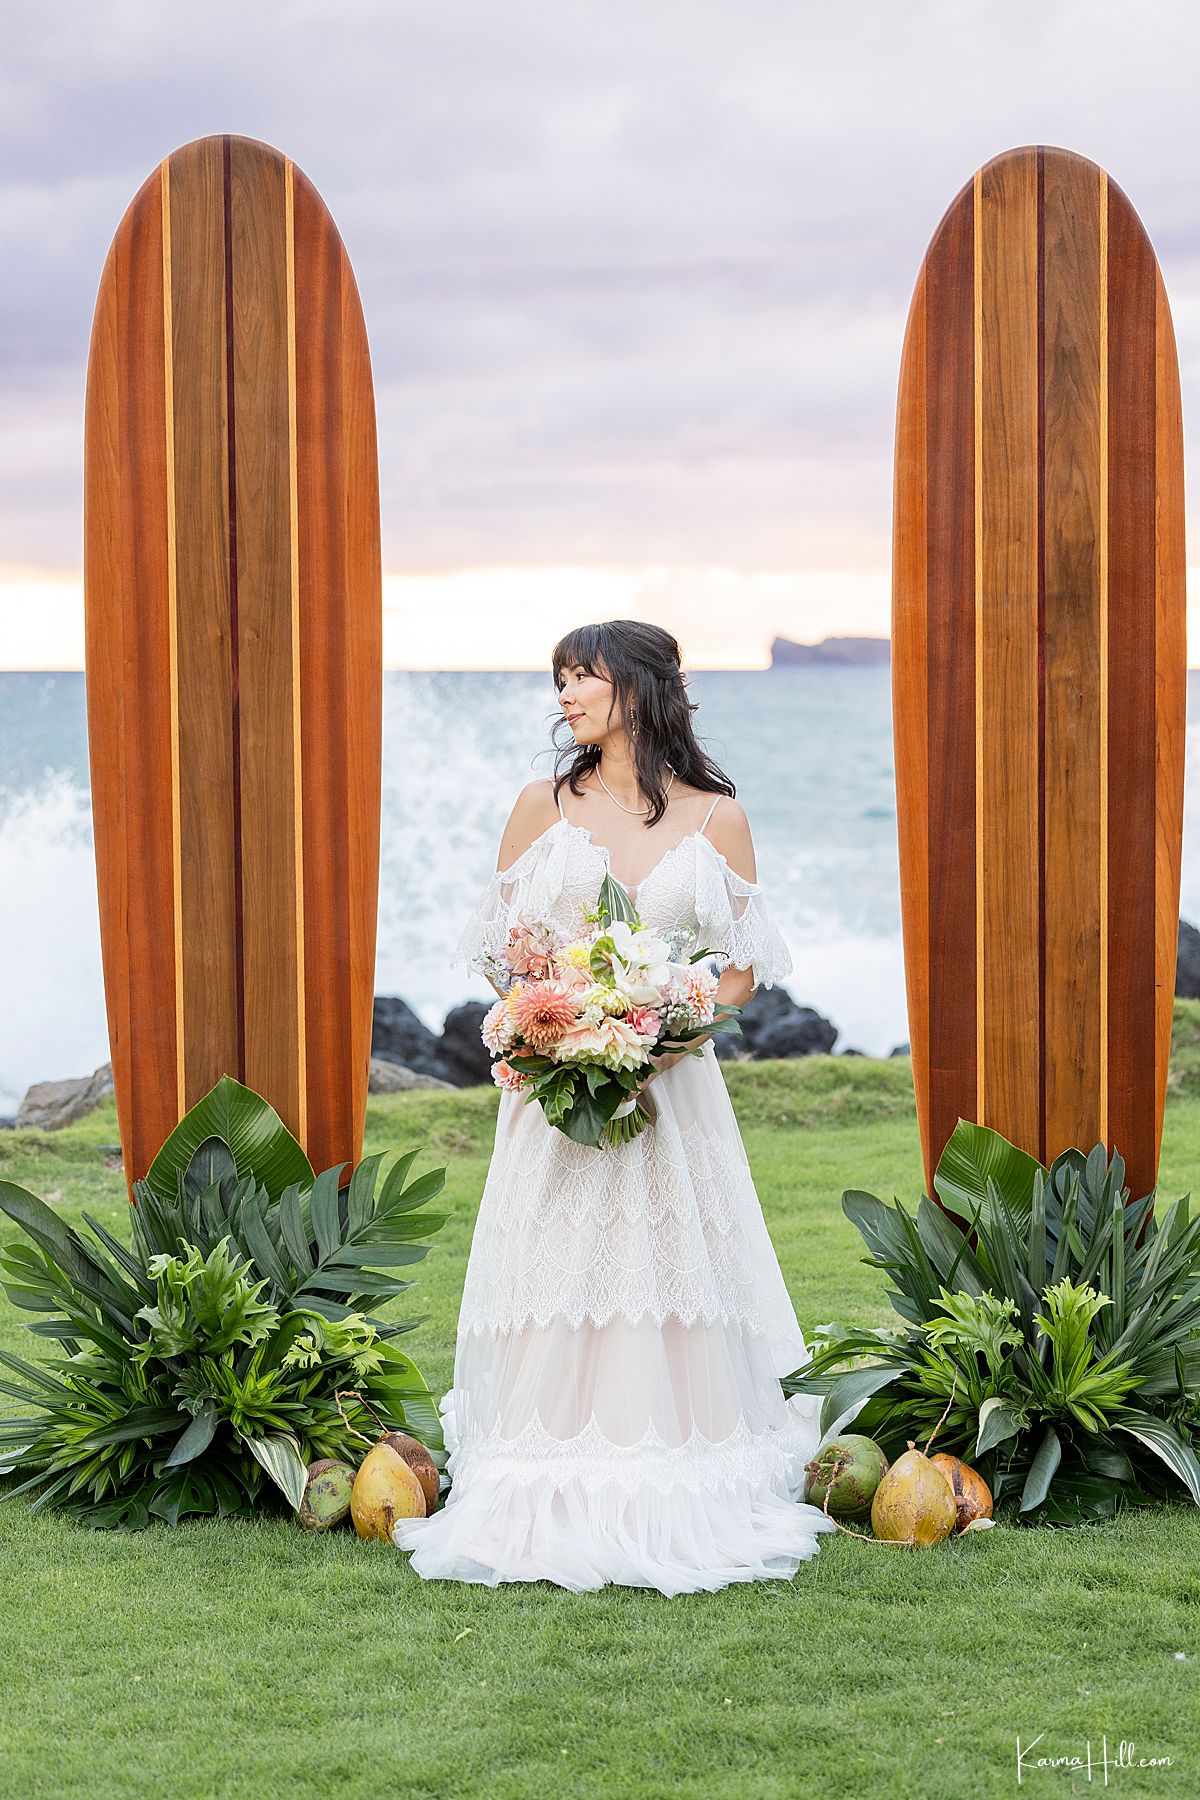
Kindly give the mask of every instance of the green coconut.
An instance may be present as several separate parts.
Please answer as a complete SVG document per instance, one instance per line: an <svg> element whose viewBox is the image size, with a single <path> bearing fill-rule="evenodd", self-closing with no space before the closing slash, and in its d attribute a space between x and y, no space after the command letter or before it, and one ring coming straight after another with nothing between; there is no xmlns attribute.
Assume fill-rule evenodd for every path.
<svg viewBox="0 0 1200 1800"><path fill-rule="evenodd" d="M303 1528L310 1531L325 1531L342 1523L350 1513L351 1494L356 1474L354 1467L337 1460L325 1458L315 1461L308 1466L306 1488L296 1517Z"/></svg>
<svg viewBox="0 0 1200 1800"><path fill-rule="evenodd" d="M830 1441L813 1460L805 1465L807 1478L805 1496L808 1501L824 1509L827 1495L830 1516L841 1518L861 1518L869 1512L877 1489L888 1468L887 1459L878 1444L866 1436L849 1433Z"/></svg>

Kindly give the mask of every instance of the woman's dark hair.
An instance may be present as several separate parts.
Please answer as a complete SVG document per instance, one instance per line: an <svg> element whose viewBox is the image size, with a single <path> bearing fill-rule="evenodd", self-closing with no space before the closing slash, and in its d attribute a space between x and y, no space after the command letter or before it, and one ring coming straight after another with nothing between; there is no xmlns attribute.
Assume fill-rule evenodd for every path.
<svg viewBox="0 0 1200 1800"><path fill-rule="evenodd" d="M691 714L698 708L687 696L678 641L666 629L640 621L620 619L577 627L558 640L552 652L552 674L557 689L563 672L578 666L613 683L613 707L625 721L635 721L629 739L638 785L651 807L644 822L648 828L661 818L666 806L664 775L672 768L677 778L703 791L735 795L735 784L701 748L693 729ZM554 782L555 799L564 783L578 796L580 777L600 762L600 746L561 742L557 729L571 730L560 714L554 728L556 755Z"/></svg>

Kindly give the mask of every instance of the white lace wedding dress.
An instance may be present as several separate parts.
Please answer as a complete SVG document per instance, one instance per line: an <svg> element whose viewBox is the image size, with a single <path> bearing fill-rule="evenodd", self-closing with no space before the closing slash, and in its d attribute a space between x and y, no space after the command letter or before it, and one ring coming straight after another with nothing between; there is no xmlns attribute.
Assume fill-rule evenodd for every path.
<svg viewBox="0 0 1200 1800"><path fill-rule="evenodd" d="M545 1579L578 1592L613 1582L677 1593L793 1574L832 1523L803 1499L804 1465L819 1444L819 1398L784 1397L778 1381L809 1355L768 1232L712 1039L653 1080L657 1118L630 1142L602 1149L578 1144L546 1123L539 1104L502 1090L493 1152L470 1251L458 1328L453 1386L440 1403L452 1482L445 1505L427 1518L397 1523L393 1537L421 1576L484 1583ZM683 923L726 964L753 968L758 985L770 986L792 966L761 889L734 872L701 827L671 848L630 894L644 922L664 931ZM549 913L567 930L578 928L578 905L593 904L609 864L607 849L563 815L508 868L491 876L453 955L452 966L501 949L517 912Z"/></svg>

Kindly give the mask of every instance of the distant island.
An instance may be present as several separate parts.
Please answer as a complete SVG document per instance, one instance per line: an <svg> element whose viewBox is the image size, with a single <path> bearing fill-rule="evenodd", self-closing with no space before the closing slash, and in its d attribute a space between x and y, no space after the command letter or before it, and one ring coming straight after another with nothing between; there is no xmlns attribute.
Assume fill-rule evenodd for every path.
<svg viewBox="0 0 1200 1800"><path fill-rule="evenodd" d="M816 644L805 644L778 637L771 644L771 667L807 665L865 667L889 665L890 659L890 639L877 637L848 636L827 638Z"/></svg>

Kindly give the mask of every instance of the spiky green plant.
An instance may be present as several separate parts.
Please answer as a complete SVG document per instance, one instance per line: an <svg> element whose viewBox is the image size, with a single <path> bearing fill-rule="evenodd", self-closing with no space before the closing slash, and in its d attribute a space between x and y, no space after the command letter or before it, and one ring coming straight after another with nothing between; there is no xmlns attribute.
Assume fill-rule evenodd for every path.
<svg viewBox="0 0 1200 1800"><path fill-rule="evenodd" d="M128 1245L85 1212L91 1239L65 1225L45 1203L17 1185L0 1181L0 1207L30 1238L0 1250L0 1281L13 1304L43 1316L28 1325L33 1334L58 1341L66 1354L31 1361L0 1351L0 1361L18 1380L0 1381L0 1390L32 1410L0 1419L0 1456L6 1469L33 1472L2 1498L38 1489L32 1508L53 1504L92 1525L128 1528L192 1513L244 1514L276 1490L298 1507L309 1462L325 1455L358 1462L363 1438L378 1435L374 1416L421 1439L441 1466L446 1458L437 1409L417 1366L392 1340L422 1320L384 1321L373 1310L414 1285L394 1272L421 1261L447 1216L423 1208L445 1183L444 1167L407 1181L416 1150L398 1156L377 1191L381 1153L362 1160L339 1192L340 1164L316 1175L296 1140L261 1095L224 1076L178 1125L135 1190Z"/></svg>
<svg viewBox="0 0 1200 1800"><path fill-rule="evenodd" d="M853 1409L855 1430L876 1438L890 1456L929 1431L949 1404L938 1445L979 1468L999 1501L1013 1499L1026 1521L1065 1523L1112 1515L1121 1505L1170 1493L1178 1481L1200 1502L1200 1220L1189 1220L1189 1195L1155 1216L1152 1193L1130 1204L1121 1155L1067 1149L1047 1169L993 1129L960 1120L939 1160L934 1187L953 1215L922 1195L915 1215L861 1191L846 1190L841 1205L868 1245L867 1261L892 1277L889 1299L905 1324L878 1332L833 1326L815 1334L812 1360L783 1381L785 1391L823 1394L822 1430Z"/></svg>

